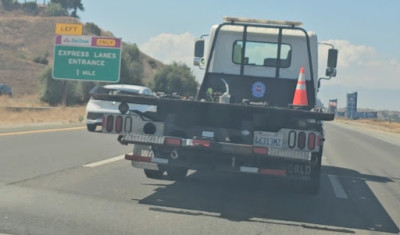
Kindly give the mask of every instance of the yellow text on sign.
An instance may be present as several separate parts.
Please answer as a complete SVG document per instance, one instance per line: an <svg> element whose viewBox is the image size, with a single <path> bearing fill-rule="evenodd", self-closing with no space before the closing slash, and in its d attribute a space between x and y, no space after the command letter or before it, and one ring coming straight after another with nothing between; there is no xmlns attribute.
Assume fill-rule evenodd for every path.
<svg viewBox="0 0 400 235"><path fill-rule="evenodd" d="M99 46L115 46L116 44L116 40L112 39L97 39L96 44Z"/></svg>
<svg viewBox="0 0 400 235"><path fill-rule="evenodd" d="M81 24L71 24L57 23L56 26L56 34L60 34L77 35L82 35L83 27L83 25Z"/></svg>

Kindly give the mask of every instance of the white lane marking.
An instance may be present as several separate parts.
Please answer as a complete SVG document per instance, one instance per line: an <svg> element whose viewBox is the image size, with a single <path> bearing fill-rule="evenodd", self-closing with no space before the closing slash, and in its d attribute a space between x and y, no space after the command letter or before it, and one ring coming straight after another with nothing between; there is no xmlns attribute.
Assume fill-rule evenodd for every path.
<svg viewBox="0 0 400 235"><path fill-rule="evenodd" d="M329 163L327 156L323 155L325 156L322 156L322 164L324 165L328 165Z"/></svg>
<svg viewBox="0 0 400 235"><path fill-rule="evenodd" d="M335 175L328 175L329 178L333 189L335 194L337 198L344 199L348 199L348 195L347 194L343 188L339 181Z"/></svg>
<svg viewBox="0 0 400 235"><path fill-rule="evenodd" d="M90 163L82 166L85 167L92 167L90 168L96 167L110 163L115 162L121 160L125 158L125 155L121 155L116 157L111 158L96 162Z"/></svg>

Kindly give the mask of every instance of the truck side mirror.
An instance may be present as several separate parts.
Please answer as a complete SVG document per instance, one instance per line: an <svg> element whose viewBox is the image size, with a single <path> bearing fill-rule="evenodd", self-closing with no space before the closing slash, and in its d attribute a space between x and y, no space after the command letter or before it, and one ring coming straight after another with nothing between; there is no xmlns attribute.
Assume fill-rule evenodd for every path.
<svg viewBox="0 0 400 235"><path fill-rule="evenodd" d="M328 54L328 59L326 72L326 76L330 77L334 77L336 76L336 72L337 60L338 50L336 49L329 49Z"/></svg>
<svg viewBox="0 0 400 235"><path fill-rule="evenodd" d="M199 58L203 57L204 55L204 49L205 41L202 39L197 39L195 42L195 46L194 57Z"/></svg>
<svg viewBox="0 0 400 235"><path fill-rule="evenodd" d="M328 60L327 67L330 68L336 68L337 64L337 60L338 50L336 49L329 49L328 54Z"/></svg>

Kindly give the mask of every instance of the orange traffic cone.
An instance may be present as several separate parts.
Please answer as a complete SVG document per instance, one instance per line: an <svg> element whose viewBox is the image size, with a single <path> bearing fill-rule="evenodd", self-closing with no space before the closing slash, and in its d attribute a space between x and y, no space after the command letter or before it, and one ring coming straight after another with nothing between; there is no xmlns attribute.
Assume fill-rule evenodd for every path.
<svg viewBox="0 0 400 235"><path fill-rule="evenodd" d="M293 106L308 106L307 92L306 89L305 72L304 67L301 67L295 92L293 100Z"/></svg>

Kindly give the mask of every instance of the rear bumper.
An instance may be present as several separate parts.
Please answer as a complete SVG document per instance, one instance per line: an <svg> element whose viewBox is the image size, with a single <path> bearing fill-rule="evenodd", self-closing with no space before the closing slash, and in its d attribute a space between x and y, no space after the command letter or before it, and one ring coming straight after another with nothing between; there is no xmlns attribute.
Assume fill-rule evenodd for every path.
<svg viewBox="0 0 400 235"><path fill-rule="evenodd" d="M187 162L155 157L148 157L132 154L126 154L124 159L131 161L132 166L138 168L154 170L160 170L164 171L171 167L182 167L196 170L209 169L234 173L257 174L290 179L295 180L307 181L311 180L312 166L312 162L282 162L278 165L274 164L271 166L265 165L262 167L248 166L239 162L237 164L233 158L230 163L222 164L202 164L191 162Z"/></svg>
<svg viewBox="0 0 400 235"><path fill-rule="evenodd" d="M103 113L89 112L86 115L86 124L92 124L101 125L102 123L102 121Z"/></svg>

